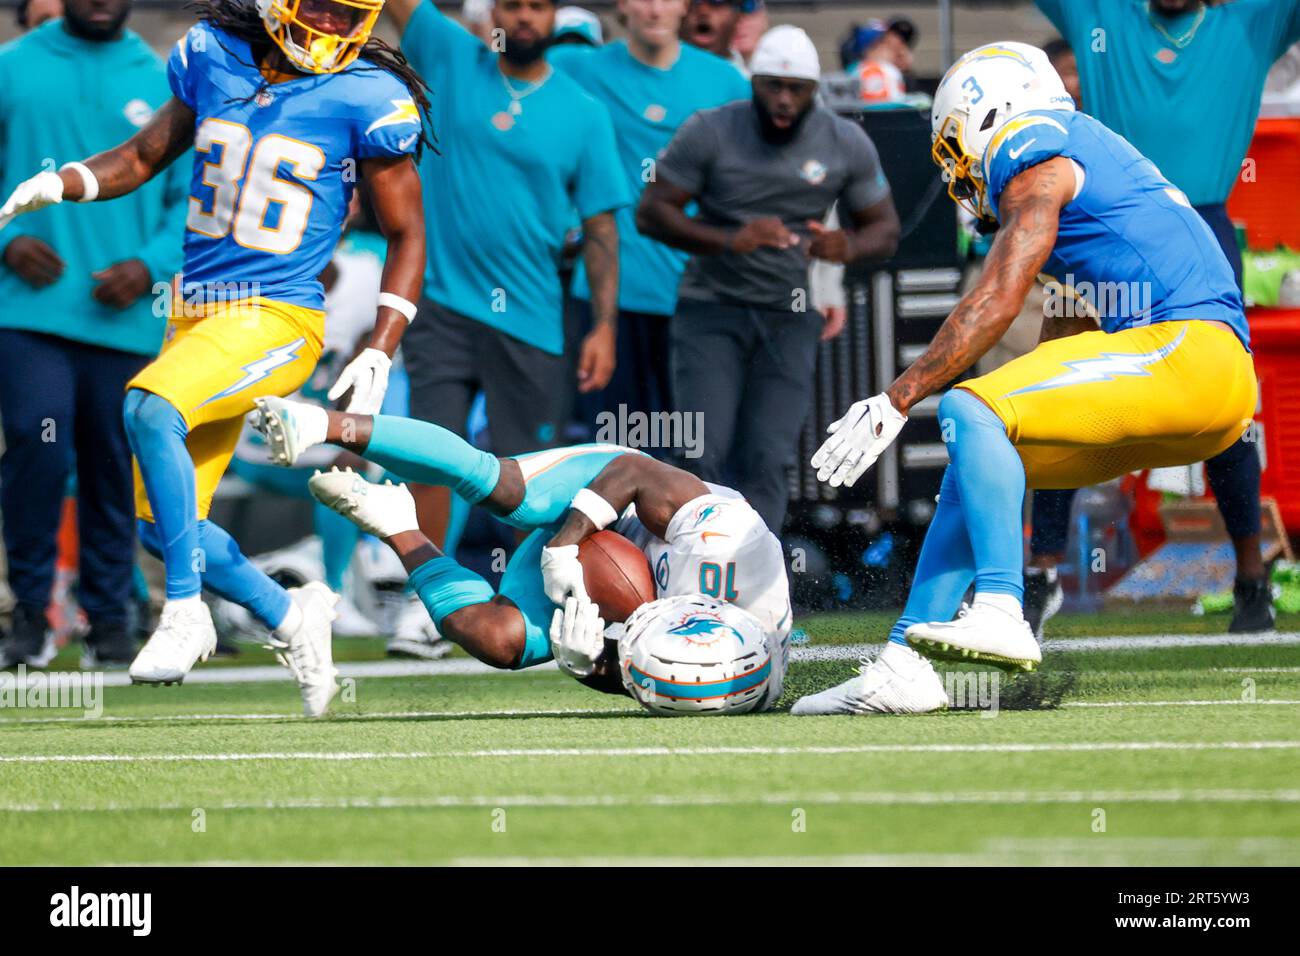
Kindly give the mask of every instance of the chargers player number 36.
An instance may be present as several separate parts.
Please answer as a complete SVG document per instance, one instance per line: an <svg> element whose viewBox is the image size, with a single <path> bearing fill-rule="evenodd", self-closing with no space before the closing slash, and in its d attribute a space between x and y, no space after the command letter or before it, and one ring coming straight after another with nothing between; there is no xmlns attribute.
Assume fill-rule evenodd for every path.
<svg viewBox="0 0 1300 956"><path fill-rule="evenodd" d="M211 208L206 210L202 201L192 196L189 201L187 229L218 240L229 234L240 246L278 254L292 253L301 242L308 223L313 197L308 188L281 178L277 174L282 164L288 164L297 178L314 181L326 164L325 153L318 146L277 134L266 135L255 143L247 126L209 117L196 129L195 152L211 156L219 146L217 161L205 161L203 183L213 189ZM273 203L279 207L274 226L267 225Z"/></svg>

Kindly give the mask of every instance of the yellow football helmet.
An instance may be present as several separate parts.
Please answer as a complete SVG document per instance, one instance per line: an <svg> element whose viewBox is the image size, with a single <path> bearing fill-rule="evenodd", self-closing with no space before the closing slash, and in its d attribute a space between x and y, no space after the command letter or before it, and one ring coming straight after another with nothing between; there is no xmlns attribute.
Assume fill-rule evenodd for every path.
<svg viewBox="0 0 1300 956"><path fill-rule="evenodd" d="M383 6L383 0L257 0L257 8L270 37L298 69L308 73L327 74L341 71L355 60L370 37Z"/></svg>

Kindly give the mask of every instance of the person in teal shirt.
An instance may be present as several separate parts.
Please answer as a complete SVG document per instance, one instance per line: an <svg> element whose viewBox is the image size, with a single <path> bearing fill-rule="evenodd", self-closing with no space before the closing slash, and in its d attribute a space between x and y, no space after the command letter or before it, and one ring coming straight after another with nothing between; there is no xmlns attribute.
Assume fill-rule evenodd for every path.
<svg viewBox="0 0 1300 956"><path fill-rule="evenodd" d="M436 423L463 437L471 404L480 389L485 395L493 453L507 456L557 444L574 395L573 366L565 351L559 264L564 237L576 212L586 239L584 257L597 321L577 352L577 388L589 392L605 387L614 367L619 271L615 211L631 202L607 110L566 74L552 68L544 57L553 29L556 5L550 0L497 0L491 14L501 44L486 45L442 14L430 0L389 0L385 9L401 32L401 49L434 92L430 120L439 148L422 159L428 263L426 302L404 341L412 417ZM416 490L424 533L442 546L450 502L446 488L421 487Z"/></svg>
<svg viewBox="0 0 1300 956"><path fill-rule="evenodd" d="M557 46L548 55L554 65L570 75L608 108L614 127L622 173L635 200L654 175L656 159L684 121L697 111L752 96L748 80L730 62L679 41L679 30L687 9L686 0L619 0L618 7L629 37L591 51ZM618 356L613 378L601 397L603 409L617 413L618 407L650 414L672 408L668 371L668 323L677 306L677 288L689 256L637 231L633 205L617 213L621 278L619 289ZM571 288L584 324L590 323L590 291L585 270L579 265Z"/></svg>
<svg viewBox="0 0 1300 956"><path fill-rule="evenodd" d="M80 538L79 601L92 626L86 642L91 663L100 666L130 663L135 647L126 627L132 590L134 531L131 460L121 417L125 384L157 353L163 337L168 284L181 267L187 163L176 163L171 171L130 196L85 208L56 207L12 225L0 233L0 405L6 448L0 463L0 498L11 585L17 601L12 634L0 650L0 666L42 666L51 654L44 614L53 580L57 533L65 487L75 467ZM171 96L163 63L138 35L124 28L130 0L67 0L65 18L52 20L0 48L0 194L6 195L33 171L97 153L131 136Z"/></svg>
<svg viewBox="0 0 1300 956"><path fill-rule="evenodd" d="M1036 0L1037 6L1050 19L1075 51L1089 112L1131 142L1186 194L1195 207L1224 203L1232 190L1253 135L1266 76L1272 64L1300 37L1300 4L1295 0L1239 0L1211 5L1195 0Z"/></svg>
<svg viewBox="0 0 1300 956"><path fill-rule="evenodd" d="M1242 285L1242 256L1225 206L1251 142L1268 69L1300 36L1300 0L1234 0L1212 4L1196 0L1035 0L1074 50L1089 113L1126 138L1184 193L1214 233ZM1272 599L1260 551L1260 461L1249 434L1206 464L1206 473L1236 551L1235 613L1229 629L1234 632L1262 631L1273 627Z"/></svg>
<svg viewBox="0 0 1300 956"><path fill-rule="evenodd" d="M167 173L121 201L78 209L65 207L13 223L0 234L0 255L6 268L0 269L0 328L25 329L150 357L159 352L166 316L154 308L154 283L168 283L181 267L186 179L177 163ZM100 41L72 32L75 15L48 22L0 48L0 193L7 195L34 170L106 149L133 135L171 95L163 63L137 34L125 29L113 40Z"/></svg>

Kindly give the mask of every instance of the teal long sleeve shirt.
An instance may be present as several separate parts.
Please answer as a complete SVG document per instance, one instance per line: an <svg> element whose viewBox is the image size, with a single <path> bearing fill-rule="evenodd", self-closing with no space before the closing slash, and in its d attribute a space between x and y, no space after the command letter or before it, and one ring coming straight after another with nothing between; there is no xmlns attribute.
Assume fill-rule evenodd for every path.
<svg viewBox="0 0 1300 956"><path fill-rule="evenodd" d="M136 192L110 201L86 204L67 202L19 217L0 233L0 255L18 235L35 236L50 245L67 266L59 281L36 290L0 261L0 328L31 330L126 352L150 355L157 353L164 332L166 298L151 291L123 311L95 302L93 273L127 259L143 260L158 290L182 269L182 244L191 160L187 154ZM140 37L129 30L112 42L92 42L73 37L57 19L0 48L0 195L6 196L25 178L111 148L129 139L171 96L164 65Z"/></svg>

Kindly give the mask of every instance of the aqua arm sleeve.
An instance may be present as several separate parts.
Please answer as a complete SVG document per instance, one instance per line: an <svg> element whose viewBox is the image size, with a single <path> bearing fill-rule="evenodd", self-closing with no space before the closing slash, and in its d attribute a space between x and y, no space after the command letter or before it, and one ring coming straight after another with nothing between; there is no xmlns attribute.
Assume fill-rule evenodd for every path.
<svg viewBox="0 0 1300 956"><path fill-rule="evenodd" d="M411 585L428 611L436 626L441 628L443 619L458 610L471 605L486 603L494 597L495 591L482 577L446 556L440 556L430 560L417 568L410 575Z"/></svg>

